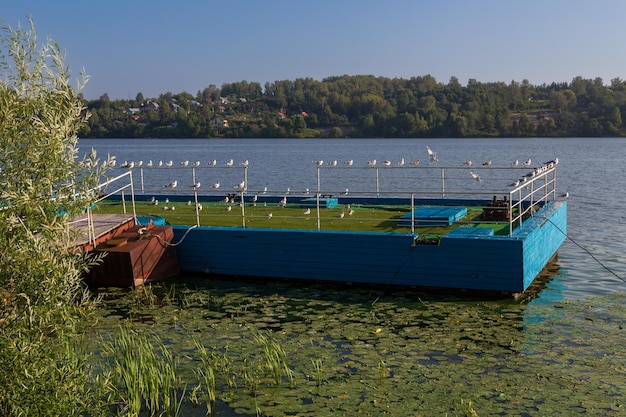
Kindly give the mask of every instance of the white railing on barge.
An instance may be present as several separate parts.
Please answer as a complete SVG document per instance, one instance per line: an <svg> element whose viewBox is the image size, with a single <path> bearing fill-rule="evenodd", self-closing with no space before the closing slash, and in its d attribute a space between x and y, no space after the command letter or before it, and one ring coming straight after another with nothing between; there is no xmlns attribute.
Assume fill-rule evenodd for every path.
<svg viewBox="0 0 626 417"><path fill-rule="evenodd" d="M146 186L143 167L134 168L140 172L141 192L156 195L192 195L195 206L196 226L201 226L199 205L203 199L225 196L236 197L241 202L250 201L251 196L265 195L291 199L314 198L318 231L322 228L321 204L324 196L335 196L344 204L352 198L403 198L411 202L411 232L415 233L416 220L413 215L416 203L436 199L443 203L459 200L484 201L484 208L507 212L506 221L509 227L509 235L548 201L556 199L556 168L558 161L553 161L536 168L522 167L491 167L425 166L368 166L364 167L330 166L316 166L316 185L313 190L295 192L282 190L248 189L248 164L217 167L198 166L162 168L146 168L145 172L154 171L174 170L190 173L191 184L196 184L202 170L228 170L236 180L240 186L216 188L211 186L195 187L191 190L165 186ZM135 199L131 171L110 180L100 187L107 186L120 179L129 177L131 183L106 194L107 198L118 192L125 203L125 190L130 189L133 209L135 215ZM246 227L246 204L241 204L241 227ZM505 220L481 221L480 223L501 223ZM497 207L493 206L494 199L501 196Z"/></svg>

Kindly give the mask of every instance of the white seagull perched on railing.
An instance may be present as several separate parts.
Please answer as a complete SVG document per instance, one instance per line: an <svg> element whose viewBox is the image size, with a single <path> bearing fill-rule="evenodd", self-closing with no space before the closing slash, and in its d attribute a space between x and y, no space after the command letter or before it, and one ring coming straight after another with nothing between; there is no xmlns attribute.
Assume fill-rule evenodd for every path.
<svg viewBox="0 0 626 417"><path fill-rule="evenodd" d="M201 184L199 181L194 184L193 185L194 190L198 190L200 188Z"/></svg>
<svg viewBox="0 0 626 417"><path fill-rule="evenodd" d="M230 159L226 164L227 167L232 167L234 163L233 159Z"/></svg>
<svg viewBox="0 0 626 417"><path fill-rule="evenodd" d="M176 179L175 181L168 183L170 184L164 185L164 187L169 188L176 188L177 184L178 184Z"/></svg>
<svg viewBox="0 0 626 417"><path fill-rule="evenodd" d="M322 160L316 160L318 161L313 161L313 163L319 167L323 166L324 161Z"/></svg>
<svg viewBox="0 0 626 417"><path fill-rule="evenodd" d="M532 163L532 159L530 158L525 162L524 163L525 166L530 166Z"/></svg>
<svg viewBox="0 0 626 417"><path fill-rule="evenodd" d="M180 165L185 167L188 166L189 162L187 159L186 161L182 161L180 164Z"/></svg>
<svg viewBox="0 0 626 417"><path fill-rule="evenodd" d="M354 165L353 164L353 160L352 159L350 160L345 161L345 165L350 166Z"/></svg>
<svg viewBox="0 0 626 417"><path fill-rule="evenodd" d="M211 161L208 164L209 166L214 167L217 165L217 161L215 159Z"/></svg>
<svg viewBox="0 0 626 417"><path fill-rule="evenodd" d="M212 187L214 189L219 189L220 185L220 182L217 182L213 184Z"/></svg>
<svg viewBox="0 0 626 417"><path fill-rule="evenodd" d="M371 166L375 166L377 162L376 159L374 159L369 161L368 160L368 165Z"/></svg>

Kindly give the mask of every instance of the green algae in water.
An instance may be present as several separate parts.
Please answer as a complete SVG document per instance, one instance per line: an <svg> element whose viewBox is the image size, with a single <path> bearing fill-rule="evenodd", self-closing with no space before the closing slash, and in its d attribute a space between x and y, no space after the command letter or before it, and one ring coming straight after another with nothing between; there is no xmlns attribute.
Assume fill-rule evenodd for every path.
<svg viewBox="0 0 626 417"><path fill-rule="evenodd" d="M170 350L177 353L186 385L194 385L193 370L201 364L193 340L211 349L218 367L216 373L217 397L242 414L275 416L364 415L476 415L622 415L626 413L625 395L626 359L624 294L544 304L532 303L521 305L510 301L439 298L405 291L389 292L372 304L379 294L363 289L340 289L322 286L301 286L279 283L256 284L207 281L197 288L178 285L166 302L151 302L146 306L138 305L132 294L122 292L103 301L107 318L100 321L92 331L104 338L118 326L121 317L130 322L136 331L153 333L166 342ZM261 332L281 346L293 376L293 385L283 373L281 384L266 368L263 349L254 339Z"/></svg>

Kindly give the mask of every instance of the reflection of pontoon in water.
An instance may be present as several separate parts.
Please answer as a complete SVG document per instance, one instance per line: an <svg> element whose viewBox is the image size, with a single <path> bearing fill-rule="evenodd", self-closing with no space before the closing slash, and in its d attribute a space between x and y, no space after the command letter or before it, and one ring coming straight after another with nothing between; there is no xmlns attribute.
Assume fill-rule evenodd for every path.
<svg viewBox="0 0 626 417"><path fill-rule="evenodd" d="M556 199L556 160L535 169L491 166L478 168L425 166L317 166L317 190L285 192L247 189L248 166L221 167L239 173L232 186L219 188L196 186L203 170L220 169L213 167L186 167L189 187L144 189L144 170L141 171L141 192L130 193L131 185L113 191L98 207L95 213L111 212L132 205L133 215L145 222L148 215L159 215L172 225L176 254L181 271L248 277L263 279L268 277L353 283L516 292L524 292L554 255L566 237L566 202ZM368 177L366 181L350 187L344 185L358 177ZM382 188L381 183L397 185L393 192ZM132 178L130 171L117 179ZM370 191L367 182L374 183Z"/></svg>

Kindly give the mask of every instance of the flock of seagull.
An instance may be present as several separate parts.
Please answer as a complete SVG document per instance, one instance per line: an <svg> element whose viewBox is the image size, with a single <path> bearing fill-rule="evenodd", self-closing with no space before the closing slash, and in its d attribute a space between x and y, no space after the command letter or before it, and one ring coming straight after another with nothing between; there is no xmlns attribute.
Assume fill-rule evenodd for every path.
<svg viewBox="0 0 626 417"><path fill-rule="evenodd" d="M150 160L146 163L139 161L126 161L119 167L129 169L145 167L150 168L169 168L175 166L172 160L164 162L160 160L157 164ZM533 168L532 171L508 185L515 188L523 184L532 177L553 167L560 161L556 158L543 164L538 168ZM395 163L390 160L380 161L383 167L395 166L402 167L407 163L403 157ZM248 167L250 161L246 160L238 164L234 163L233 159L229 159L223 166L228 167ZM426 146L429 163L433 164L438 162L437 154L430 147ZM510 167L532 167L532 158L521 163L516 159L511 163ZM325 164L324 160L317 160L312 162L318 167L326 166L335 167L339 165L337 160L330 161ZM179 167L202 167L201 161L190 162L187 160L180 162ZM242 181L233 188L237 191L246 191L246 182ZM165 188L174 189L179 185L177 179L163 186ZM286 195L290 192L288 188L283 199L278 203L278 207L285 207L287 203ZM469 171L471 177L477 181L482 181L481 176L473 171ZM202 185L199 180L190 186L194 191L198 191ZM209 187L213 190L219 190L221 185L218 180ZM217 160L213 159L205 165L209 167L218 167ZM377 166L378 161L374 159L367 161L367 166L373 167ZM492 160L487 160L480 165L484 168L493 166ZM351 159L344 162L344 166L353 166L355 161ZM471 167L475 165L470 159L462 164L467 167ZM116 163L114 156L108 163L109 167L115 167ZM420 165L420 159L409 161L412 166ZM151 203L158 206L158 200L153 197ZM254 195L252 201L255 206L258 196ZM176 208L164 206L163 210L173 210ZM344 197L350 191L346 189L341 193ZM343 218L346 214L342 212L336 217ZM197 203L196 209L202 210L202 205ZM231 197L227 196L225 202L232 202ZM347 215L351 215L355 212L350 208ZM310 209L306 209L304 215L310 214ZM263 194L267 194L267 187L264 187ZM310 193L306 188L305 195ZM268 218L273 217L270 212ZM232 208L228 205L227 210Z"/></svg>

